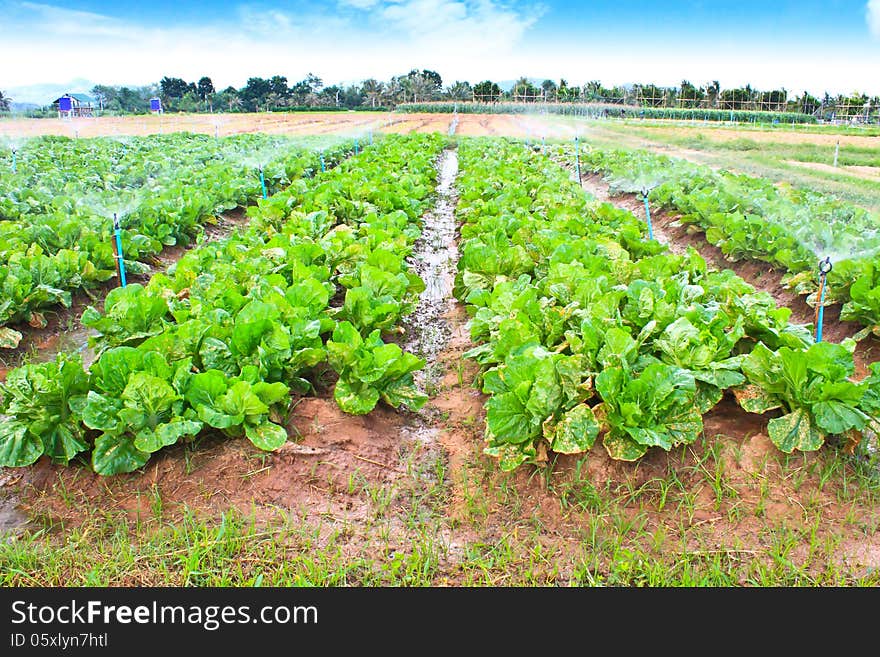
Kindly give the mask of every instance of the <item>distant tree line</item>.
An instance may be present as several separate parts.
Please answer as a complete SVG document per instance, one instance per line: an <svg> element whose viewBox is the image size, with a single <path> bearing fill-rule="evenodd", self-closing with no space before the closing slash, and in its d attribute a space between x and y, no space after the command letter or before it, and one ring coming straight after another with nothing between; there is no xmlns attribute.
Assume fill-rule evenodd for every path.
<svg viewBox="0 0 880 657"><path fill-rule="evenodd" d="M596 102L649 107L668 107L786 111L812 114L819 111L843 116L876 115L880 106L880 97L860 94L815 97L808 93L794 94L785 89L761 91L748 86L723 90L718 80L698 86L685 79L677 87L663 87L652 84L639 84L606 87L597 79L582 85L570 85L564 78L557 81L547 79L538 84L522 76L504 91L497 82L486 80L472 85L466 81L456 81L444 87L440 74L429 69L413 69L384 82L370 77L358 84L324 86L322 78L310 73L302 80L291 83L286 76L276 75L269 78L252 77L240 88L217 89L209 76L191 82L175 77L163 77L158 83L139 87L97 85L90 90L99 103L98 109L107 112L127 114L148 112L150 98L160 97L165 112L235 112L280 111L296 109L391 109L402 103L448 101L584 103ZM9 111L12 99L0 92L0 111Z"/></svg>

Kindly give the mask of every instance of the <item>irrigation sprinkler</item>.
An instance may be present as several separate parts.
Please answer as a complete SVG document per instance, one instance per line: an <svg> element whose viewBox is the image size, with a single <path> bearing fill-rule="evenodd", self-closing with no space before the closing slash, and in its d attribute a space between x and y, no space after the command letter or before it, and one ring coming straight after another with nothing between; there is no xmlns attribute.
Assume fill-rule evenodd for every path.
<svg viewBox="0 0 880 657"><path fill-rule="evenodd" d="M215 132L214 130L215 135L215 139L219 139L219 126L215 124Z"/></svg>
<svg viewBox="0 0 880 657"><path fill-rule="evenodd" d="M17 171L17 150L14 148L11 149L12 154L12 158L11 167L12 172L14 175Z"/></svg>
<svg viewBox="0 0 880 657"><path fill-rule="evenodd" d="M326 171L324 156L322 151L320 154L320 159L321 171L322 173Z"/></svg>
<svg viewBox="0 0 880 657"><path fill-rule="evenodd" d="M642 199L644 203L646 219L648 230L649 239L653 240L653 236L652 223L650 213L648 198L649 193L649 189L644 186L641 190Z"/></svg>
<svg viewBox="0 0 880 657"><path fill-rule="evenodd" d="M840 142L841 141L837 140L835 150L833 164L834 168L838 166L838 162L839 150Z"/></svg>
<svg viewBox="0 0 880 657"><path fill-rule="evenodd" d="M371 127L369 130L369 145L372 146L373 144L373 131Z"/></svg>
<svg viewBox="0 0 880 657"><path fill-rule="evenodd" d="M546 143L545 136L542 135L542 155L546 155Z"/></svg>
<svg viewBox="0 0 880 657"><path fill-rule="evenodd" d="M121 287L126 287L126 277L121 238L120 224L118 218L117 213L113 213L113 222L115 241L114 257L116 262L117 273L119 278Z"/></svg>
<svg viewBox="0 0 880 657"><path fill-rule="evenodd" d="M581 182L581 178L579 158L579 139L577 135L576 135L574 140L575 144L576 168L576 173L578 184L582 183Z"/></svg>
<svg viewBox="0 0 880 657"><path fill-rule="evenodd" d="M359 142L357 138L355 138L354 141L354 154L358 156L359 150Z"/></svg>
<svg viewBox="0 0 880 657"><path fill-rule="evenodd" d="M815 321L816 327L816 331L815 342L818 343L822 341L822 332L824 312L824 302L827 274L833 269L829 256L824 259L819 261L819 290Z"/></svg>
<svg viewBox="0 0 880 657"><path fill-rule="evenodd" d="M267 190L265 181L264 172L262 164L261 163L258 167L263 199L267 199Z"/></svg>

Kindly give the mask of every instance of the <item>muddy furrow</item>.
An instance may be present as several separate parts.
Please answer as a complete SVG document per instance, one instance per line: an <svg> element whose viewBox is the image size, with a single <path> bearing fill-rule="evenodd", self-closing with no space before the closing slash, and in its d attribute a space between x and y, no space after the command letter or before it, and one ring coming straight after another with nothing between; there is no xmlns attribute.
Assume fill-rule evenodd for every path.
<svg viewBox="0 0 880 657"><path fill-rule="evenodd" d="M458 171L458 156L454 149L445 149L440 157L438 165L437 203L423 218L422 233L416 243L409 263L426 284L414 311L406 318L404 325L407 337L405 349L426 360L425 368L415 373L416 383L431 397L437 390L445 368L439 357L451 338L453 328L448 318L456 303L452 293L459 254L456 242L456 226L454 213L457 202L454 186L454 181ZM424 441L433 441L438 431L431 421L431 406L418 415L419 419L410 430Z"/></svg>

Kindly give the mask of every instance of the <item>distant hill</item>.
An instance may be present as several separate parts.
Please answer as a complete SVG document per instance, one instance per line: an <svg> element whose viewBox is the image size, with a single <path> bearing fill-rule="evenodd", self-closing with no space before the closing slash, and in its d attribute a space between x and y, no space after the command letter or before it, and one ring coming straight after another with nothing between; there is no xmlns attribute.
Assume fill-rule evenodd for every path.
<svg viewBox="0 0 880 657"><path fill-rule="evenodd" d="M13 100L13 105L21 104L42 106L50 104L64 93L83 93L88 94L95 85L92 81L82 78L77 78L65 83L48 83L6 88L2 91Z"/></svg>
<svg viewBox="0 0 880 657"><path fill-rule="evenodd" d="M11 102L11 111L14 113L20 113L40 109L41 105L34 103L29 103Z"/></svg>

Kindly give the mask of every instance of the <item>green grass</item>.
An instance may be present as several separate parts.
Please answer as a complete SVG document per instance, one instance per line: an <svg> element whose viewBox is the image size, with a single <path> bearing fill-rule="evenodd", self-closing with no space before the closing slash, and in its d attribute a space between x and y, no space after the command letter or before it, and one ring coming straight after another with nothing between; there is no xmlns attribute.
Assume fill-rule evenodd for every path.
<svg viewBox="0 0 880 657"><path fill-rule="evenodd" d="M795 144L780 142L761 142L743 137L727 141L715 140L701 134L702 124L675 126L689 130L686 134L672 134L651 128L669 128L670 125L610 122L602 124L594 123L586 127L587 132L584 141L605 148L642 148L652 145L661 149L670 147L669 155L676 157L675 147L699 152L701 163L718 168L723 168L750 175L787 181L796 187L805 187L838 197L880 215L880 181L853 175L845 170L835 171L810 169L797 162L833 164L835 145ZM845 145L840 146L838 166L858 165L880 167L880 149ZM806 132L874 136L880 132L877 128L834 130L829 127L822 130L809 130L796 127L795 132ZM790 131L787 126L774 128L770 132ZM719 126L709 125L714 131ZM735 130L727 127L719 129Z"/></svg>

